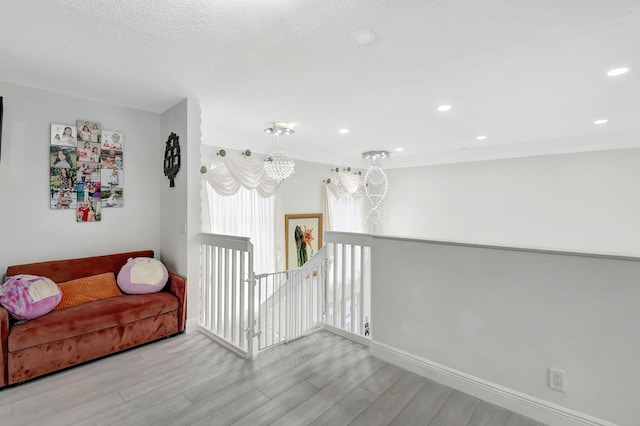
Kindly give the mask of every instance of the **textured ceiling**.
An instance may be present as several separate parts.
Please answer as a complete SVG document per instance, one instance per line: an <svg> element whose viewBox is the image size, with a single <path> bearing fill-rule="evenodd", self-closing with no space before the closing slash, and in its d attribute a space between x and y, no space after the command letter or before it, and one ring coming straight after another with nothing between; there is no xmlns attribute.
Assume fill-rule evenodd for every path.
<svg viewBox="0 0 640 426"><path fill-rule="evenodd" d="M203 102L203 143L266 153L274 146L261 131L266 121L293 121L298 129L286 148L297 158L359 167L363 150L405 148L404 152L392 154L391 167L589 150L640 146L640 1L636 0L342 0L174 0L2 0L0 10L0 80L161 113L187 96ZM373 30L379 38L370 46L358 46L350 42L351 33L364 27ZM624 64L632 70L619 78L605 77L606 70ZM435 110L440 104L451 104L454 108L445 114ZM594 126L593 120L604 116L610 120L605 126ZM348 135L337 134L342 126L351 129ZM489 136L485 142L475 140L480 133Z"/></svg>

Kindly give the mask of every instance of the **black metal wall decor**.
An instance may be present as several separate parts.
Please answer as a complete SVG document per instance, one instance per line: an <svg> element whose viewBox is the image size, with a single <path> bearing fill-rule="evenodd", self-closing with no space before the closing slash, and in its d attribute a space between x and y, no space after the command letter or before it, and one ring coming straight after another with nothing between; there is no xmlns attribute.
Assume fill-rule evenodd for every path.
<svg viewBox="0 0 640 426"><path fill-rule="evenodd" d="M164 159L164 174L169 178L170 182L170 187L175 187L175 183L174 180L180 168L180 153L179 138L176 134L172 132L166 142L165 152Z"/></svg>

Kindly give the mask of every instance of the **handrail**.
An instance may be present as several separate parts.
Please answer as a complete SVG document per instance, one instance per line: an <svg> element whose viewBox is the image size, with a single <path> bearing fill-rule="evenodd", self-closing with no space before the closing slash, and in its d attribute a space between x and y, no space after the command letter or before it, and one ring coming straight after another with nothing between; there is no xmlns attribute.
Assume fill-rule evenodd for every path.
<svg viewBox="0 0 640 426"><path fill-rule="evenodd" d="M369 234L334 231L324 231L324 243L334 243L356 245L368 247L371 247L373 242L373 235Z"/></svg>
<svg viewBox="0 0 640 426"><path fill-rule="evenodd" d="M292 273L298 271L320 266L324 260L327 256L329 246L325 245L316 252L302 267L279 271L272 273L268 273L256 274L255 279L259 279L264 277L275 273L290 272Z"/></svg>
<svg viewBox="0 0 640 426"><path fill-rule="evenodd" d="M511 251L516 252L524 252L555 255L595 258L630 261L640 262L640 256L600 252L576 251L519 246L497 245L477 243L453 240L439 240L419 238L414 238L403 236L381 235L376 235L373 239L380 240L388 240L400 242L415 243L422 243L438 245L447 245L451 246Z"/></svg>
<svg viewBox="0 0 640 426"><path fill-rule="evenodd" d="M199 233L200 243L202 243L222 247L234 250L247 251L252 251L252 243L250 242L250 238L246 237L209 233Z"/></svg>

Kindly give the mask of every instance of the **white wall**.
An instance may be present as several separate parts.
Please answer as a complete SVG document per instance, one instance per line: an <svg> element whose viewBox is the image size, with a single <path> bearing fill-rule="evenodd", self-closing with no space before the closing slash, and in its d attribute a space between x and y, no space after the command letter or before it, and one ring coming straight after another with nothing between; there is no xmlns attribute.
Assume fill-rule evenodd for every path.
<svg viewBox="0 0 640 426"><path fill-rule="evenodd" d="M321 180L331 177L331 165L295 160L295 173L289 178L282 183L279 189L279 194L282 198L283 208L284 214L317 213L322 213L323 209L324 191L325 184ZM284 224L284 217L282 221Z"/></svg>
<svg viewBox="0 0 640 426"><path fill-rule="evenodd" d="M188 254L187 275L189 282L189 286L187 306L187 324L197 325L199 314L199 302L200 292L199 288L200 270L200 255L199 234L202 230L201 225L202 204L201 193L201 178L200 174L201 158L200 147L202 143L201 122L201 106L198 100L188 99L187 104L187 129L188 133L187 154L187 236Z"/></svg>
<svg viewBox="0 0 640 426"><path fill-rule="evenodd" d="M162 153L158 146L160 135L160 115L68 96L61 94L0 82L0 96L4 96L4 115L2 149L0 164L0 242L0 274L4 273L8 265L143 249L160 250L160 207L158 196L161 183L157 171L162 163ZM49 168L50 122L75 124L77 118L100 122L105 129L123 131L125 135L124 158L125 183L124 208L103 209L101 223L76 223L74 210L58 211L49 209Z"/></svg>
<svg viewBox="0 0 640 426"><path fill-rule="evenodd" d="M191 328L197 321L199 314L199 246L196 238L200 230L200 147L201 143L200 128L200 106L196 100L186 99L162 114L161 132L162 136L158 143L158 149L164 150L164 143L172 132L178 136L181 149L181 168L175 179L175 187L170 188L168 178L164 177L162 167L158 164L158 179L163 182L159 201L161 213L161 226L159 230L161 237L161 258L168 268L188 279L187 302L187 325Z"/></svg>
<svg viewBox="0 0 640 426"><path fill-rule="evenodd" d="M389 170L390 189L385 205L387 222L384 228L384 234L431 239L459 241L476 243L628 255L640 255L640 192L636 189L640 178L640 149L617 150L500 160L403 169Z"/></svg>
<svg viewBox="0 0 640 426"><path fill-rule="evenodd" d="M169 269L180 275L187 277L187 191L188 171L186 165L186 159L188 154L187 109L187 101L186 99L163 113L161 117L161 136L156 143L158 150L164 152L165 143L172 132L178 136L181 149L181 167L174 181L176 186L171 189L168 178L164 174L161 161L157 164L155 178L161 182L160 196L158 200L158 206L161 216L161 225L159 231L161 242L161 258Z"/></svg>
<svg viewBox="0 0 640 426"><path fill-rule="evenodd" d="M400 241L384 237L375 237L372 252L372 340L513 390L595 417L626 426L640 425L640 410L638 406L638 381L640 377L640 340L638 336L640 288L640 259L627 260L484 248L416 241ZM499 398L496 392L480 392L467 382L440 376L426 368L423 372L436 380L519 412L528 409L514 400ZM547 370L550 366L566 370L568 389L565 394L547 388ZM554 425L572 424L534 409L523 413Z"/></svg>

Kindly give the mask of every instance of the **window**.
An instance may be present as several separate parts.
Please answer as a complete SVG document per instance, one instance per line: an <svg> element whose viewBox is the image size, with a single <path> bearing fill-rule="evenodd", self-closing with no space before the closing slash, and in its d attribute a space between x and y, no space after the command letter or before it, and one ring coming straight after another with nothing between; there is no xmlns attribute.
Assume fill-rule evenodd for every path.
<svg viewBox="0 0 640 426"><path fill-rule="evenodd" d="M276 249L275 236L275 196L265 198L259 195L256 190L251 190L241 187L235 195L224 196L217 193L207 184L210 221L210 226L213 233L238 236L249 237L254 247L254 270L257 274L275 271L275 253Z"/></svg>

